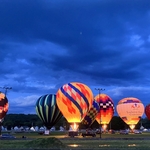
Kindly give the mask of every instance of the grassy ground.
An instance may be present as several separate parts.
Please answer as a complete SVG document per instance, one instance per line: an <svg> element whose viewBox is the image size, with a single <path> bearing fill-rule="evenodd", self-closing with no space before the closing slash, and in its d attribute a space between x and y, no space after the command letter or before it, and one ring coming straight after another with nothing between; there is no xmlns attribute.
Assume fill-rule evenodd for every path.
<svg viewBox="0 0 150 150"><path fill-rule="evenodd" d="M69 137L68 137L67 133L63 132L51 132L50 135L40 135L37 133L13 133L13 135L17 137L16 138L15 140L0 140L0 149L10 150L11 149L20 150L24 150L31 149L29 150L36 149L67 149L83 149L94 150L98 149L103 150L149 150L150 148L150 133L136 134L123 135L117 134L102 134L101 139L100 138L100 134L95 137L87 137L77 136L73 138ZM27 137L24 139L22 139L22 135L23 136Z"/></svg>

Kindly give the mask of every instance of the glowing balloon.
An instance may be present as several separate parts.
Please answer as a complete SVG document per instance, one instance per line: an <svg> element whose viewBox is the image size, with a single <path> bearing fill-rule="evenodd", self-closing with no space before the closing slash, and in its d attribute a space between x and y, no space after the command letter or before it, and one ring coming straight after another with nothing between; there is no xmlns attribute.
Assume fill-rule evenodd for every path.
<svg viewBox="0 0 150 150"><path fill-rule="evenodd" d="M145 108L145 113L148 119L150 120L150 104L148 104Z"/></svg>
<svg viewBox="0 0 150 150"><path fill-rule="evenodd" d="M90 88L86 85L82 83L77 82L74 82L63 85L57 92L56 95L56 101L59 108L63 115L69 123L80 123L84 118L91 107L93 102L93 94Z"/></svg>
<svg viewBox="0 0 150 150"><path fill-rule="evenodd" d="M126 124L130 126L131 129L134 129L135 125L138 123L144 112L144 106L140 100L136 98L132 97L126 97L128 98L123 98L123 99L119 101L116 110L117 108L117 112L120 117Z"/></svg>
<svg viewBox="0 0 150 150"><path fill-rule="evenodd" d="M103 126L106 130L107 125L111 120L114 114L114 105L113 101L108 95L104 94L98 94L94 99L99 103L100 109L100 110L97 116L96 115L96 120L99 124L103 124L102 128Z"/></svg>
<svg viewBox="0 0 150 150"><path fill-rule="evenodd" d="M0 120L2 120L5 116L8 111L8 108L9 106L7 97L4 95L6 94L0 93Z"/></svg>
<svg viewBox="0 0 150 150"><path fill-rule="evenodd" d="M95 120L96 117L100 109L99 103L98 102L94 100L92 106L83 120L82 123L83 124L87 127L90 127Z"/></svg>
<svg viewBox="0 0 150 150"><path fill-rule="evenodd" d="M51 129L51 127L52 127L61 119L62 115L62 114L59 109L56 103L56 95L52 94L46 94L48 95L44 95L39 98L36 103L36 112L39 117L43 122L44 124L47 128L47 129Z"/></svg>

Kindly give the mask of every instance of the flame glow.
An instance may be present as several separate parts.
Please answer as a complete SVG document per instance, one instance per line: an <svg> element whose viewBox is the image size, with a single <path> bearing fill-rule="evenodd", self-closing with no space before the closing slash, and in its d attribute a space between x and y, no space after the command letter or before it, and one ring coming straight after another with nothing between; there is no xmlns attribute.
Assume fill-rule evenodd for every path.
<svg viewBox="0 0 150 150"><path fill-rule="evenodd" d="M104 131L106 130L107 126L106 124L103 124L102 127Z"/></svg>
<svg viewBox="0 0 150 150"><path fill-rule="evenodd" d="M131 130L133 130L135 127L135 125L130 125Z"/></svg>
<svg viewBox="0 0 150 150"><path fill-rule="evenodd" d="M78 124L74 123L69 125L71 126L71 127L73 131L77 131L77 130L79 126Z"/></svg>

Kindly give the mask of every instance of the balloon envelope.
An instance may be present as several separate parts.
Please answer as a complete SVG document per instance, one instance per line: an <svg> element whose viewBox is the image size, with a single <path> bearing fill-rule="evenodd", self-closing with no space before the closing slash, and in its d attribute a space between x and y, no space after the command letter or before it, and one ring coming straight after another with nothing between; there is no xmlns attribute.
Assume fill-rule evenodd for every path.
<svg viewBox="0 0 150 150"><path fill-rule="evenodd" d="M95 120L96 117L100 109L99 103L98 102L94 100L92 104L92 106L85 117L84 118L82 122L82 125L83 123L86 127L90 127Z"/></svg>
<svg viewBox="0 0 150 150"><path fill-rule="evenodd" d="M148 104L145 108L145 113L148 119L150 120L150 104Z"/></svg>
<svg viewBox="0 0 150 150"><path fill-rule="evenodd" d="M96 121L100 124L109 124L109 123L112 118L114 114L114 105L113 101L108 95L104 94L98 94L95 98L95 100L99 103L100 109L100 110L97 116L96 117Z"/></svg>
<svg viewBox="0 0 150 150"><path fill-rule="evenodd" d="M90 88L86 85L82 83L77 82L74 82L63 85L56 94L56 101L59 108L63 115L69 123L80 123L86 115L92 105L93 99L93 94Z"/></svg>
<svg viewBox="0 0 150 150"><path fill-rule="evenodd" d="M9 106L7 97L4 95L6 94L0 93L0 119L3 119L8 111L8 108Z"/></svg>
<svg viewBox="0 0 150 150"><path fill-rule="evenodd" d="M130 125L134 125L138 123L144 112L144 106L140 100L136 98L132 97L126 97L128 98L124 98L118 102L118 104L116 108L117 110L117 112L120 117L126 124Z"/></svg>
<svg viewBox="0 0 150 150"><path fill-rule="evenodd" d="M43 122L45 126L49 129L52 127L61 119L62 115L62 114L59 109L56 103L56 95L52 94L46 94L48 95L44 95L39 98L36 103L36 112L39 117Z"/></svg>

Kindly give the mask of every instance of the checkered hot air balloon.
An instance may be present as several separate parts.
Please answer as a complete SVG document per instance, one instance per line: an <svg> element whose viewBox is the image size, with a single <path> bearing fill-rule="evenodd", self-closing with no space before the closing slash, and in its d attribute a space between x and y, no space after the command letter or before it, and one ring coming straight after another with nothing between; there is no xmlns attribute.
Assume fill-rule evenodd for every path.
<svg viewBox="0 0 150 150"><path fill-rule="evenodd" d="M39 98L36 103L36 112L39 117L47 128L48 129L50 129L61 119L62 115L62 114L59 109L56 103L56 95L52 94L46 94L48 95L44 95Z"/></svg>
<svg viewBox="0 0 150 150"><path fill-rule="evenodd" d="M135 125L138 123L142 116L144 112L144 106L140 100L134 97L126 97L128 98L124 98L118 102L118 104L116 108L117 110L117 112L120 117L126 124L130 126L131 129L134 129Z"/></svg>
<svg viewBox="0 0 150 150"><path fill-rule="evenodd" d="M84 118L91 107L93 102L93 94L90 88L86 85L82 83L77 82L74 82L63 85L56 94L56 101L59 108L63 115L69 123L80 123Z"/></svg>
<svg viewBox="0 0 150 150"><path fill-rule="evenodd" d="M7 97L4 95L6 94L0 93L0 120L2 120L4 118L8 111L8 108L9 106Z"/></svg>
<svg viewBox="0 0 150 150"><path fill-rule="evenodd" d="M100 110L100 107L98 102L94 100L92 104L92 106L85 117L84 118L82 122L81 123L87 128L89 128L95 120L95 119L97 115Z"/></svg>
<svg viewBox="0 0 150 150"><path fill-rule="evenodd" d="M111 120L114 114L114 105L113 101L108 95L104 94L98 94L94 99L99 103L100 109L100 110L97 116L96 115L96 120L99 124L103 124L106 129L107 125L107 123L108 125Z"/></svg>

